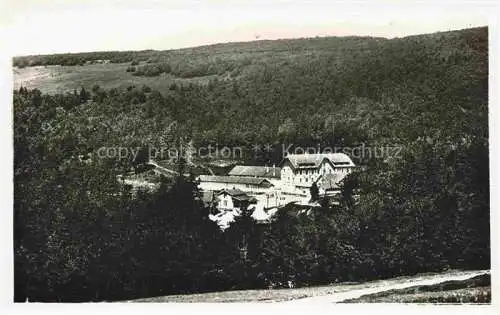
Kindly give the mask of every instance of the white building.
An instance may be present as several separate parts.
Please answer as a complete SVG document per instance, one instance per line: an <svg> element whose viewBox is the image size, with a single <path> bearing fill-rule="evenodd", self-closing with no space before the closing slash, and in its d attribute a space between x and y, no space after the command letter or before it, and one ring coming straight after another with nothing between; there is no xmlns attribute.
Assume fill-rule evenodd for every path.
<svg viewBox="0 0 500 315"><path fill-rule="evenodd" d="M234 221L236 217L242 215L242 209L247 209L250 211L255 212L257 200L255 198L248 195L243 191L235 189L224 189L214 195L214 204L218 212L209 214L209 219L217 223L219 227L223 230L229 227L230 223ZM261 214L262 218L262 214L260 211L255 214Z"/></svg>
<svg viewBox="0 0 500 315"><path fill-rule="evenodd" d="M265 178L274 185L279 184L280 179L281 175L281 169L273 165L272 167L268 166L259 166L239 165L235 165L227 175L231 176L252 177Z"/></svg>
<svg viewBox="0 0 500 315"><path fill-rule="evenodd" d="M313 183L317 183L320 189L327 184L329 189L334 188L347 174L351 173L355 166L351 159L346 154L340 153L326 153L324 154L288 154L280 164L281 168L281 181L284 185L294 187L303 193L308 193Z"/></svg>
<svg viewBox="0 0 500 315"><path fill-rule="evenodd" d="M251 204L255 204L258 202L255 198L248 195L244 192L240 190L236 189L224 189L218 193L217 193L215 202L217 209L223 211L227 211L231 210L236 209L240 210L245 207L249 207Z"/></svg>
<svg viewBox="0 0 500 315"><path fill-rule="evenodd" d="M273 185L270 181L264 178L253 177L235 176L226 176L204 175L200 175L198 179L200 183L199 184L199 188L204 191L220 191L224 189L238 189L243 191L247 193L253 194L264 193L268 191Z"/></svg>

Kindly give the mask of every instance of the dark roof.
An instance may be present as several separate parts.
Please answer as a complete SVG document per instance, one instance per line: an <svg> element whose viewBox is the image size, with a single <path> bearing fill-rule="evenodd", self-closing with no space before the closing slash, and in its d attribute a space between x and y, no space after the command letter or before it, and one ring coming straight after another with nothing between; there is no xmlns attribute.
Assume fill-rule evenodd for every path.
<svg viewBox="0 0 500 315"><path fill-rule="evenodd" d="M231 197L233 198L240 201L246 201L250 203L257 203L257 199L253 197L247 195L243 195L241 196L235 196Z"/></svg>
<svg viewBox="0 0 500 315"><path fill-rule="evenodd" d="M275 178L279 179L281 174L281 168L277 167L259 166L254 166L236 165L229 173L228 175L233 176L245 176L256 177Z"/></svg>
<svg viewBox="0 0 500 315"><path fill-rule="evenodd" d="M223 189L217 194L219 195L223 194L227 194L231 196L234 199L241 201L247 201L251 203L255 203L258 201L255 198L248 195L244 192L238 189Z"/></svg>
<svg viewBox="0 0 500 315"><path fill-rule="evenodd" d="M293 168L297 169L300 168L318 168L322 163L325 160L329 162L336 167L353 167L355 166L350 157L343 153L323 153L321 154L288 154L283 160L280 164L281 166L286 161L290 162Z"/></svg>
<svg viewBox="0 0 500 315"><path fill-rule="evenodd" d="M261 185L264 183L272 184L267 180L268 179L255 177L235 176L226 176L204 175L200 175L199 178L200 182L218 182L225 183L244 184L257 185Z"/></svg>
<svg viewBox="0 0 500 315"><path fill-rule="evenodd" d="M246 193L238 189L224 189L217 193L219 194L217 195L225 193L230 195L233 196L245 195Z"/></svg>

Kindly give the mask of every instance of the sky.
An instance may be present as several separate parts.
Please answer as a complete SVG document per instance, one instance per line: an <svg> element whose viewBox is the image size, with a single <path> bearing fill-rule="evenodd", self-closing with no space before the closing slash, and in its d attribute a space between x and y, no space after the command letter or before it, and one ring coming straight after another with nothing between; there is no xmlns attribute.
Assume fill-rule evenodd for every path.
<svg viewBox="0 0 500 315"><path fill-rule="evenodd" d="M14 55L112 50L171 49L223 42L322 36L344 36L349 35L395 37L488 25L489 15L496 1L452 2L426 1L394 1L383 0L361 1L247 1L214 1L174 0L170 1L148 0L137 1L127 0L23 0L8 0L1 3L0 11L0 29L4 39L2 44Z"/></svg>

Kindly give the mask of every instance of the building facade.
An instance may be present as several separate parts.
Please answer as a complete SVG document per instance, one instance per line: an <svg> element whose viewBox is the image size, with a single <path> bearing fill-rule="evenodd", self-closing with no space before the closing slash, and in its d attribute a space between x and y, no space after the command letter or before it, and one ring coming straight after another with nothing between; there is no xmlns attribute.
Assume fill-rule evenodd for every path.
<svg viewBox="0 0 500 315"><path fill-rule="evenodd" d="M204 175L200 175L198 179L199 179L199 189L206 191L220 191L224 189L238 189L251 194L264 193L274 186L268 179L262 178L251 177L235 176L226 176Z"/></svg>
<svg viewBox="0 0 500 315"><path fill-rule="evenodd" d="M244 192L240 190L234 189L225 189L221 191L216 195L216 207L221 211L229 211L235 209L240 210L243 208L248 207L252 204L256 204L258 200L248 195Z"/></svg>
<svg viewBox="0 0 500 315"><path fill-rule="evenodd" d="M320 186L321 180L325 178L334 179L336 183L330 183L331 186L338 183L347 175L352 172L355 166L351 159L346 154L340 153L330 153L326 154L290 154L286 156L280 164L281 170L281 182L285 185L295 187L305 194L314 182Z"/></svg>

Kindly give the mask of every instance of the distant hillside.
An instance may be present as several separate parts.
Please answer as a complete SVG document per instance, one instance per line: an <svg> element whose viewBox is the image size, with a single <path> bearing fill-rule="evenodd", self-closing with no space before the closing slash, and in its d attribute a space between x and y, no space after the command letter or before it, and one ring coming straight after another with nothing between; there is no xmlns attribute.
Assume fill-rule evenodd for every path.
<svg viewBox="0 0 500 315"><path fill-rule="evenodd" d="M292 39L266 40L243 42L222 43L174 50L170 50L158 51L154 50L132 51L108 51L76 53L68 53L41 55L30 55L13 57L13 65L19 67L47 65L78 65L87 62L95 62L101 60L108 60L112 63L119 63L150 60L155 61L162 58L167 58L178 55L203 56L209 54L216 54L222 56L226 56L234 54L239 55L243 53L289 52L294 52L317 51L335 49L340 46L345 46L344 48L357 46L368 40L388 40L383 38L363 37L351 36L353 37L323 37Z"/></svg>
<svg viewBox="0 0 500 315"><path fill-rule="evenodd" d="M108 52L16 57L13 65L85 64L98 60L111 60L106 64L89 64L82 66L67 66L29 67L15 70L16 87L40 88L42 92L63 93L84 87L88 90L97 85L105 91L111 89L119 90L132 89L129 93L140 93L144 84L162 95L130 97L124 102L116 92L102 94L87 110L93 115L115 121L121 115L127 115L126 120L152 121L136 127L136 134L143 134L142 140L162 132L153 126L164 126L174 121L182 125L183 133L199 143L212 142L243 145L290 140L297 144L337 144L343 146L364 142L404 141L439 132L442 136L459 138L472 133L484 138L487 134L488 70L488 28L471 29L390 39L362 37L331 37L221 44L168 51Z"/></svg>
<svg viewBox="0 0 500 315"><path fill-rule="evenodd" d="M376 42L385 40L366 37L327 37L320 38L262 41L220 44L175 50L161 51L148 50L144 51L102 52L25 56L13 58L15 87L40 88L43 92L60 93L82 87L91 88L95 83L105 88L122 87L131 84L145 84L157 90L166 90L173 84L207 84L210 79L236 80L259 71L262 65L288 64L308 62L323 55L337 55L339 58L353 50L364 49Z"/></svg>

